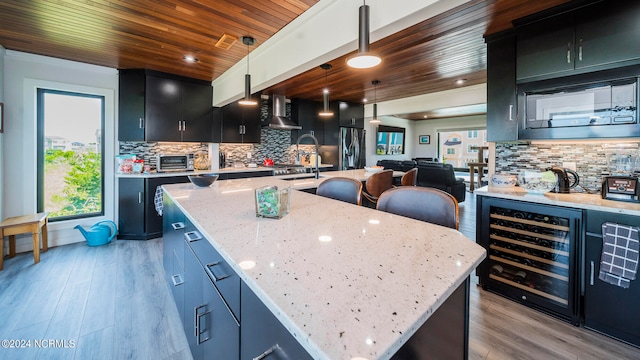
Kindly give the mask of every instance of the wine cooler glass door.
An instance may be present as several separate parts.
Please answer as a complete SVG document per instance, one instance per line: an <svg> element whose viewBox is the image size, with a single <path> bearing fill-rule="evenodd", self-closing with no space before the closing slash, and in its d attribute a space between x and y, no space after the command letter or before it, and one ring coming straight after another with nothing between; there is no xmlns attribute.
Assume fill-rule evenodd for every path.
<svg viewBox="0 0 640 360"><path fill-rule="evenodd" d="M487 249L488 255L481 280L483 287L502 294L522 303L538 308L577 323L577 298L576 250L578 227L581 216L581 211L496 199L482 199L482 233L481 240Z"/></svg>

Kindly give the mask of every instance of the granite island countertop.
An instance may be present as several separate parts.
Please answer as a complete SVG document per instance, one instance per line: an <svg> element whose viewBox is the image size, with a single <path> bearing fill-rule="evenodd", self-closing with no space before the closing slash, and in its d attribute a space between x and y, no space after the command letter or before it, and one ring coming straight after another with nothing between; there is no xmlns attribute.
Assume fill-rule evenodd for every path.
<svg viewBox="0 0 640 360"><path fill-rule="evenodd" d="M475 195L523 201L535 203L568 207L580 209L596 210L601 211L640 216L640 203L609 200L602 199L599 194L575 193L564 194L549 192L543 194L529 193L525 190L519 187L507 188L500 188L489 186L485 186L474 191Z"/></svg>
<svg viewBox="0 0 640 360"><path fill-rule="evenodd" d="M266 185L297 188L291 182L272 177L218 181L208 188L198 188L189 183L164 185L165 191L234 269L240 277L315 359L389 359L470 274L485 257L485 249L455 230L317 196L299 191L292 191L290 213L279 220L255 217L254 189Z"/></svg>

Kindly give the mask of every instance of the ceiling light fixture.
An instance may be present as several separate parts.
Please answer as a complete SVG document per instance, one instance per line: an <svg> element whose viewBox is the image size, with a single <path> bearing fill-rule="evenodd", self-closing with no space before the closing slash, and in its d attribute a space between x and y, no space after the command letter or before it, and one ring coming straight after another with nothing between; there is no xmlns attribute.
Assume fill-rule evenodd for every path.
<svg viewBox="0 0 640 360"><path fill-rule="evenodd" d="M329 117L334 115L334 114L329 108L329 97L328 99L329 91L327 85L328 84L327 80L327 76L328 70L332 68L331 64L326 63L319 66L324 70L325 70L325 87L323 90L323 111L322 111L317 115L324 117Z"/></svg>
<svg viewBox="0 0 640 360"><path fill-rule="evenodd" d="M359 44L358 53L348 58L347 61L348 66L361 69L374 67L381 63L381 58L375 54L369 51L369 7L363 0L363 4L359 9Z"/></svg>
<svg viewBox="0 0 640 360"><path fill-rule="evenodd" d="M456 84L459 85L461 85L465 83L466 81L466 79L458 79L457 81L456 79Z"/></svg>
<svg viewBox="0 0 640 360"><path fill-rule="evenodd" d="M193 63L199 62L198 61L198 59L191 55L186 55L182 57L186 62Z"/></svg>
<svg viewBox="0 0 640 360"><path fill-rule="evenodd" d="M374 97L373 112L373 116L371 120L368 122L376 124L376 123L380 123L382 122L378 119L377 112L377 85L381 83L380 82L379 80L373 80L372 83L374 86Z"/></svg>
<svg viewBox="0 0 640 360"><path fill-rule="evenodd" d="M249 72L249 47L255 44L255 38L248 36L243 36L242 41L247 47L247 72L245 75L245 94L243 99L238 102L240 105L244 105L248 106L253 105L257 105L257 101L251 98L251 76Z"/></svg>

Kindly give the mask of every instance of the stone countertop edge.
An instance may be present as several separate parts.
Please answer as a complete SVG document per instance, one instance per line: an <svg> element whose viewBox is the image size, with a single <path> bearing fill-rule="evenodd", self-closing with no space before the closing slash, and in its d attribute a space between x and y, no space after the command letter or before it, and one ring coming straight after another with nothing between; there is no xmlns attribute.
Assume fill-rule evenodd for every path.
<svg viewBox="0 0 640 360"><path fill-rule="evenodd" d="M316 359L350 359L358 356L367 359L389 359L467 278L486 256L484 249L458 231L362 207L348 207L336 201L297 191L293 191L291 212L280 220L256 218L252 191L237 191L239 186L247 186L247 179L218 181L209 188L197 188L191 184L163 185L164 190L242 279L307 351ZM268 185L291 186L291 182L270 178L251 178L248 186L252 188ZM387 225L386 232L365 231L360 224L372 217L380 219L382 226ZM309 215L316 214L324 207L326 216L337 215L337 222L325 226ZM317 241L317 234L328 228L337 232L333 242L324 243ZM253 257L259 265L249 270L241 268L240 261ZM396 246L395 257L387 251L376 251L376 244ZM404 230L402 236L389 237L394 228ZM222 216L215 208L226 204ZM270 255L278 259L266 266ZM362 292L361 286L373 291L366 293ZM357 258L352 255L370 252ZM372 344L366 344L365 339L372 339ZM283 233L283 228L289 228L289 233ZM423 241L426 233L430 241ZM368 225L370 230L379 225ZM327 247L336 251L327 253ZM338 260L344 254L344 262Z"/></svg>
<svg viewBox="0 0 640 360"><path fill-rule="evenodd" d="M153 178L160 177L183 176L198 174L207 174L211 173L215 174L228 173L257 172L271 172L275 169L272 167L259 166L257 167L228 167L215 170L176 171L141 173L116 173L116 178ZM333 166L332 164L320 164L319 168L329 168ZM315 166L303 166L307 168L315 168ZM299 175L305 175L304 173Z"/></svg>
<svg viewBox="0 0 640 360"><path fill-rule="evenodd" d="M498 188L490 186L486 186L474 190L474 195L516 200L542 204L560 206L581 209L593 210L640 216L640 203L602 199L599 194L575 193L564 194L548 192L543 194L538 194L528 193L523 189L519 187L507 188Z"/></svg>

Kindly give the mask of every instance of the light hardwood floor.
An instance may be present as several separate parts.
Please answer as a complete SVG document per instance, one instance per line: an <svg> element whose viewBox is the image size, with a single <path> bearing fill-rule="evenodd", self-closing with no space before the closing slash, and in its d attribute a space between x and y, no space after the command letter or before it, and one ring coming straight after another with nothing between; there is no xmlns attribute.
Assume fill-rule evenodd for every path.
<svg viewBox="0 0 640 360"><path fill-rule="evenodd" d="M41 263L34 265L32 252L19 254L13 259L6 259L4 270L0 272L0 339L31 340L30 348L10 349L0 348L0 359L192 359L169 289L163 279L161 239L146 241L116 241L102 247L89 247L82 243L52 248L41 256ZM589 330L579 328L472 286L470 317L470 359L640 359L640 349L629 346ZM467 192L467 199L460 207L461 219L460 230L471 239L475 239L475 198ZM67 341L67 347L35 348L35 341L50 340ZM472 284L477 282L472 275Z"/></svg>

